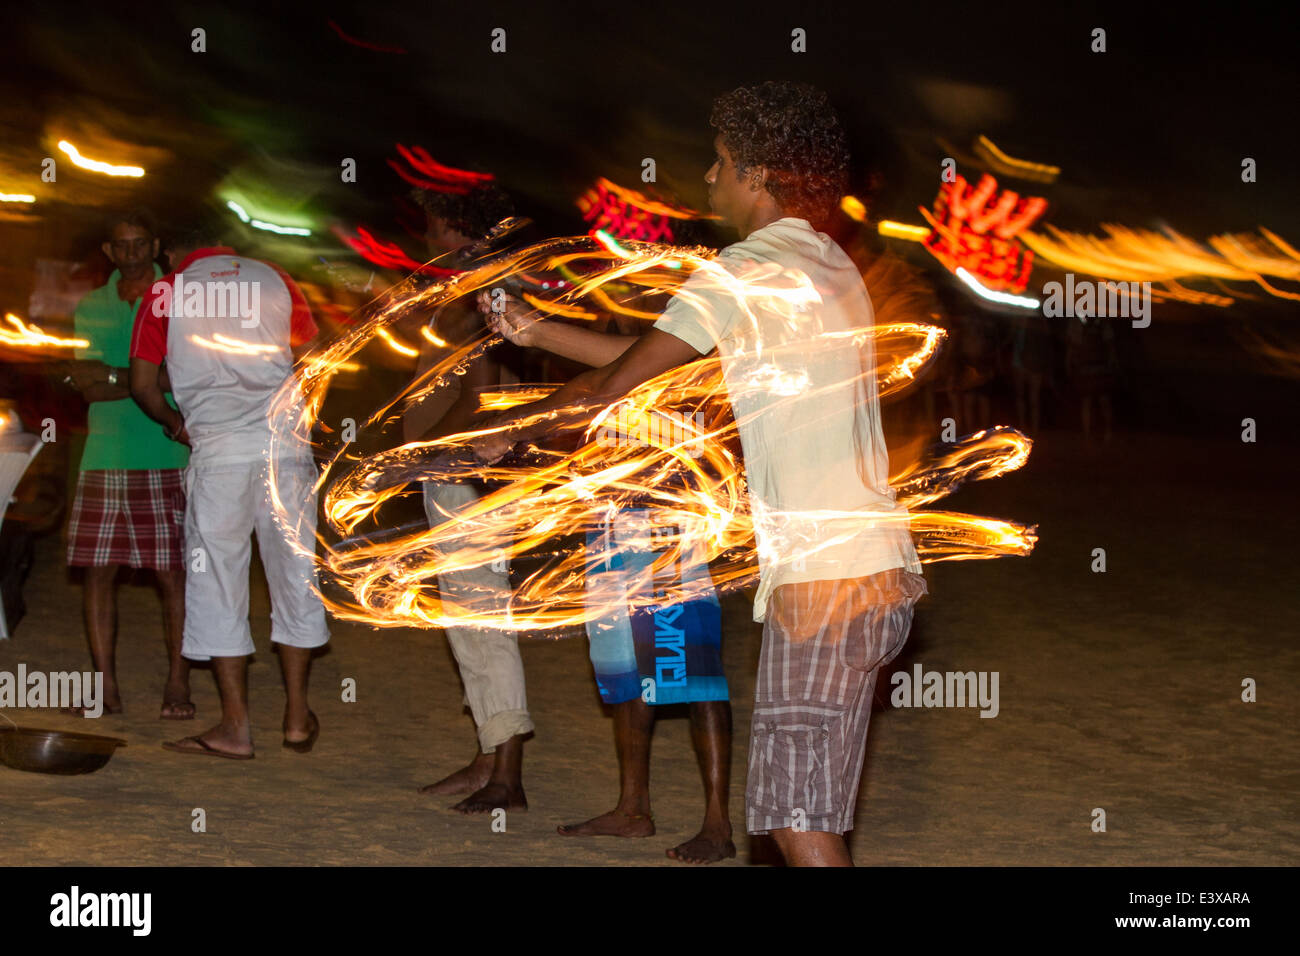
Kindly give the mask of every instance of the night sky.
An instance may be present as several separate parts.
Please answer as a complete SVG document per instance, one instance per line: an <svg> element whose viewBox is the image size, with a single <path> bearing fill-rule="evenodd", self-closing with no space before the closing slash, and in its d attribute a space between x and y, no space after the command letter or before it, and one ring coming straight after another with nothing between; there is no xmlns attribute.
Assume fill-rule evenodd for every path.
<svg viewBox="0 0 1300 956"><path fill-rule="evenodd" d="M528 211L556 231L582 231L572 201L598 175L637 186L643 157L657 159L660 191L698 209L705 205L702 175L710 158L709 103L718 92L771 77L809 80L829 90L852 131L858 177L871 167L886 177L877 212L912 221L933 198L943 139L964 151L981 131L1012 155L1061 166L1046 222L1089 232L1108 220L1148 228L1166 224L1194 238L1264 225L1300 242L1293 176L1296 20L1278 9L1233 7L1230 19L1075 8L907 5L686 6L576 5L446 5L426 4L323 5L295 15L269 4L263 12L231 12L208 5L158 5L145 14L109 6L10 8L2 65L0 190L33 192L39 200L23 227L21 244L56 256L59 242L94 242L95 209L141 200L176 219L234 182L271 210L308 215L331 251L328 221L364 222L418 252L397 223L397 200L408 188L385 164L397 142L421 145L444 164L494 171ZM145 181L123 182L71 171L56 185L39 182L39 164L60 137L121 145L112 159L147 167ZM339 161L358 160L358 183L340 183ZM806 29L808 53L789 52L792 28ZM490 30L507 29L507 53L490 52ZM1241 183L1241 159L1258 162L1258 182ZM1107 53L1091 53L1091 30L1107 30ZM207 53L190 52L192 28L205 29ZM334 27L359 41L406 52L381 52L345 42ZM11 237L5 262L19 268Z"/></svg>

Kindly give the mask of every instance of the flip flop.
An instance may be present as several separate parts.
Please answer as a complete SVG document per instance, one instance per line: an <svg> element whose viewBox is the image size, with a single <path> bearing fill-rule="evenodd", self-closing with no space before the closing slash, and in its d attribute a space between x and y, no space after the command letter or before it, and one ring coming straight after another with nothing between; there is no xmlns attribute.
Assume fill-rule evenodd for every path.
<svg viewBox="0 0 1300 956"><path fill-rule="evenodd" d="M190 701L172 702L164 701L160 710L160 719L165 720L190 720L195 719L197 712L195 705ZM189 708L188 713L176 713L175 711L181 708ZM169 709L173 712L168 713Z"/></svg>
<svg viewBox="0 0 1300 956"><path fill-rule="evenodd" d="M220 750L210 745L197 736L190 736L177 741L167 741L162 743L163 748L170 751L185 754L203 755L235 760L249 760L254 759L254 754L238 754ZM184 746L191 743L196 746Z"/></svg>
<svg viewBox="0 0 1300 956"><path fill-rule="evenodd" d="M301 741L291 741L283 739L283 748L299 753L307 753L312 750L320 732L320 722L315 713L309 710L309 716L314 724L308 737Z"/></svg>

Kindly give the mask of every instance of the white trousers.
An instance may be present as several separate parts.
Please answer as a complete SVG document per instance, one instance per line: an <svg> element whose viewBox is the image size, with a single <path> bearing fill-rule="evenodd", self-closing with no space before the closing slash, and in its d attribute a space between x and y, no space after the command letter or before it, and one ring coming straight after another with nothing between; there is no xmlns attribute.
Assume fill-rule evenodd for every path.
<svg viewBox="0 0 1300 956"><path fill-rule="evenodd" d="M513 632L483 627L447 626L445 631L464 686L464 701L470 710L477 728L482 753L493 753L498 745L517 735L529 733L535 728L527 710L524 675L517 639ZM438 575L440 593L458 603L467 602L474 595L490 594L494 605L504 614L512 593L507 571L494 571L488 563L481 566ZM446 516L477 502L478 494L472 486L464 484L442 484L429 482L424 484L424 505L431 527L442 523Z"/></svg>
<svg viewBox="0 0 1300 956"><path fill-rule="evenodd" d="M329 639L324 608L313 588L317 580L315 562L316 496L312 487L318 473L310 460L279 465L276 476L281 500L289 509L303 509L299 539L308 554L297 552L273 517L265 462L189 466L186 470L185 548L187 567L182 655L193 660L250 655L255 651L249 627L249 570L251 558L251 534L255 532L268 583L271 602L271 641L292 647L313 648L325 645Z"/></svg>

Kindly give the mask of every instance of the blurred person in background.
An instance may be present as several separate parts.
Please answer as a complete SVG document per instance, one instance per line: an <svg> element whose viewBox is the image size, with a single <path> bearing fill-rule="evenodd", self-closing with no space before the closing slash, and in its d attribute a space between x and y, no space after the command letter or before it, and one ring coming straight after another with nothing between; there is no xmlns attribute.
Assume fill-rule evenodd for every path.
<svg viewBox="0 0 1300 956"><path fill-rule="evenodd" d="M185 547L195 564L187 578L182 653L191 660L211 661L222 703L222 722L201 734L163 743L165 749L188 754L251 760L254 754L247 694L247 659L254 651L248 612L251 536L255 531L271 598L271 642L278 646L286 693L282 746L301 754L313 749L321 724L307 704L311 656L329 640L323 604L318 594L314 555L317 500L314 484L318 473L306 438L277 449L275 493L287 507L284 525L277 521L271 498L271 403L318 333L310 309L293 280L277 266L244 256L216 241L220 226L201 224L175 241L170 251L176 270L151 288L138 310L130 350L130 395L171 440L192 446L186 473ZM177 406L164 401L161 370L166 362Z"/></svg>
<svg viewBox="0 0 1300 956"><path fill-rule="evenodd" d="M185 578L183 546L184 493L182 475L188 461L188 448L167 438L132 400L129 387L129 348L137 307L162 272L156 261L160 246L154 221L146 210L137 209L114 215L105 223L104 254L115 267L106 284L84 296L74 311L74 335L89 342L64 369L65 382L76 388L90 405L86 441L68 528L68 565L84 569L84 620L94 668L104 674L104 708L107 713L121 713L122 705L115 666L117 612L114 581L120 566L152 569L162 595L164 635L169 663L160 718L185 720L196 717L190 697L189 664L181 655Z"/></svg>
<svg viewBox="0 0 1300 956"><path fill-rule="evenodd" d="M1066 334L1066 365L1067 377L1080 402L1081 425L1086 440L1091 441L1094 437L1093 406L1095 401L1102 419L1101 439L1108 443L1112 440L1114 415L1112 398L1119 376L1119 360L1113 320L1103 317L1069 319Z"/></svg>
<svg viewBox="0 0 1300 956"><path fill-rule="evenodd" d="M453 808L465 814L528 808L522 780L523 743L535 728L528 711L523 667L516 633L487 627L447 625L444 629L464 687L465 700L477 728L478 752L466 766L419 790L427 794L464 796ZM405 441L430 441L473 428L483 418L478 400L481 391L519 382L519 350L507 342L482 354L404 416ZM426 214L426 240L431 254L445 256L485 238L493 227L513 213L511 198L494 184L482 184L463 194L419 189L415 196ZM508 571L488 564L438 575L439 593L451 600L485 592L492 595L493 604L504 614L512 594ZM426 320L432 334L452 348L462 347L485 333L485 325L472 301L452 301ZM482 490L470 481L424 483L424 511L432 528L478 502ZM422 375L448 353L422 334L416 376Z"/></svg>

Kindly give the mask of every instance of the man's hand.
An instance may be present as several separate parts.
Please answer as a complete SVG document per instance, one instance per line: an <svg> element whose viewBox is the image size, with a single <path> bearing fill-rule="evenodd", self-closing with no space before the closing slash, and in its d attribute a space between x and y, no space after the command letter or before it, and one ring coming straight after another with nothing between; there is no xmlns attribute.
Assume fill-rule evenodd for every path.
<svg viewBox="0 0 1300 956"><path fill-rule="evenodd" d="M544 398L530 404L514 408L489 424L488 428L508 423L514 426L505 431L510 441L502 440L500 430L471 441L470 446L480 458L492 464L514 445L562 428L569 422L589 421L593 409L609 405L642 384L670 369L698 358L700 353L683 340L667 332L653 328L624 348L620 337L607 336L557 323L553 328L564 328L612 341L619 357L607 365L582 372Z"/></svg>
<svg viewBox="0 0 1300 956"><path fill-rule="evenodd" d="M493 432L476 437L471 440L468 447L485 463L492 464L498 461L511 451L516 441L509 437L507 433L499 432Z"/></svg>
<svg viewBox="0 0 1300 956"><path fill-rule="evenodd" d="M130 394L148 417L162 425L169 438L189 446L190 440L182 413L167 403L159 382L159 366L145 359L132 357L130 369Z"/></svg>
<svg viewBox="0 0 1300 956"><path fill-rule="evenodd" d="M107 383L108 379L108 367L103 361L84 359L76 359L64 363L65 380L71 379L70 384L81 392L85 392L96 384Z"/></svg>
<svg viewBox="0 0 1300 956"><path fill-rule="evenodd" d="M191 440L186 426L183 417L180 420L179 431L172 431L167 433L171 439L188 447L191 447Z"/></svg>
<svg viewBox="0 0 1300 956"><path fill-rule="evenodd" d="M504 308L501 312L493 309L493 293L482 289L477 296L478 309L484 316L489 327L515 345L526 347L539 347L539 319L531 317L532 310L514 296L504 295Z"/></svg>

